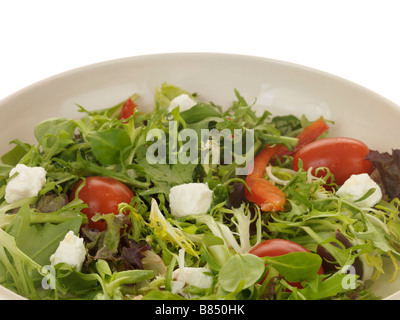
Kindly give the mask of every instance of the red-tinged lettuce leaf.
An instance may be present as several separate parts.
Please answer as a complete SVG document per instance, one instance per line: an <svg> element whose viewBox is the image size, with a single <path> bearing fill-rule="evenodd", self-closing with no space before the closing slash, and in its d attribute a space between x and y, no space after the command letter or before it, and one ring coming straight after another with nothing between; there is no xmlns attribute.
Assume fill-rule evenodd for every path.
<svg viewBox="0 0 400 320"><path fill-rule="evenodd" d="M144 252L148 250L151 250L151 246L145 242L139 243L125 236L121 238L120 246L122 244L121 258L124 263L125 267L130 270L135 269L144 269L143 266L142 259L145 257Z"/></svg>
<svg viewBox="0 0 400 320"><path fill-rule="evenodd" d="M81 228L81 234L84 239L88 249L89 257L95 260L100 259L115 261L119 259L119 253L121 230L130 225L130 218L122 214L116 215L112 213L103 215L97 214L92 218L94 222L103 218L107 224L107 229L103 231L99 231L95 229L91 229L86 225Z"/></svg>
<svg viewBox="0 0 400 320"><path fill-rule="evenodd" d="M387 152L382 153L377 151L371 150L370 151L366 158L367 160L371 161L379 173L385 192L389 200L391 200L397 197L400 197L400 149L393 149L391 154Z"/></svg>
<svg viewBox="0 0 400 320"><path fill-rule="evenodd" d="M246 202L245 188L246 188L244 184L238 182L233 184L232 190L230 194L229 193L229 198L226 206L229 208L239 208L242 204L242 203Z"/></svg>
<svg viewBox="0 0 400 320"><path fill-rule="evenodd" d="M111 261L115 263L123 263L126 270L143 269L142 259L145 257L145 251L151 250L151 247L145 242L138 243L126 236L121 236L121 228L123 228L130 225L130 217L123 215L115 215L111 213L95 217L95 219L104 219L107 223L107 229L103 231L99 231L94 229L89 229L86 225L80 229L82 236L85 240L86 245L89 251L89 263L93 260L101 259Z"/></svg>

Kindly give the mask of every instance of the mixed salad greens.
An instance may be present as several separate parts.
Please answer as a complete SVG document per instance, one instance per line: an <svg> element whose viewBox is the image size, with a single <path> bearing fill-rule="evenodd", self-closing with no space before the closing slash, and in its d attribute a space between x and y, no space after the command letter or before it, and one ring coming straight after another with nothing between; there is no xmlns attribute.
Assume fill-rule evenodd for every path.
<svg viewBox="0 0 400 320"><path fill-rule="evenodd" d="M359 204L373 195L377 188L371 188L358 199L339 195L333 168L307 168L300 158L295 171L293 163L297 151L314 140L325 139L334 123L326 119L310 119L291 116L274 116L267 111L259 115L238 91L234 89L235 99L229 108L202 101L201 97L169 84L162 84L155 94L154 111L146 113L136 104L137 94L111 108L93 111L77 106L83 115L80 119L52 118L38 124L33 131L38 144L32 145L19 140L12 141L13 148L1 157L0 175L0 284L29 299L247 299L251 300L296 299L375 299L370 286L384 271L385 265L392 265L393 275L392 280L396 278L400 256L399 188L400 169L399 152L395 149L392 154L369 150L367 157L372 166L368 173L379 185L383 195L379 202L370 206ZM184 141L169 140L169 124L172 120L178 132L189 128L198 133L203 129L231 130L232 135L219 144L198 142L196 149L216 151L220 161L183 162L179 156L175 162L149 162L146 154L160 140L147 138L153 128L166 135L165 159L187 152ZM170 211L170 189L190 183L205 184L213 192L208 212L175 217ZM38 194L9 203L5 199L7 186L16 175L9 172L19 164L46 169L46 180ZM86 254L81 268L62 261L53 265L50 260L65 237L70 231L83 240ZM85 187L91 177L105 178L122 184L129 189L127 200L121 200L119 191L110 196L99 190L85 198ZM249 174L236 174L245 163L223 161L224 148L235 140L239 131L242 157L256 155ZM181 111L179 106L170 109L171 101L185 94L196 103ZM98 201L105 212L88 212L93 201ZM245 141L251 132L254 143L250 149L245 147Z"/></svg>

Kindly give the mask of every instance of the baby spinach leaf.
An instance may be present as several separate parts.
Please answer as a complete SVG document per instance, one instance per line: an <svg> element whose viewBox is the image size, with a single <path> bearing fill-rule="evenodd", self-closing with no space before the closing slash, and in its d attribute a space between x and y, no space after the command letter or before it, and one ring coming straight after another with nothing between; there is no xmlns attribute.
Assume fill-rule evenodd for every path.
<svg viewBox="0 0 400 320"><path fill-rule="evenodd" d="M229 292L233 292L237 289L239 285L243 285L242 289L245 289L255 284L260 279L263 274L265 269L265 265L262 259L254 255L250 254L237 254L230 258L222 267L219 274L219 283L223 289Z"/></svg>
<svg viewBox="0 0 400 320"><path fill-rule="evenodd" d="M308 252L293 252L285 255L273 257L266 257L262 258L265 262L275 268L287 281L294 282L307 280L312 278L316 275L318 270L321 266L322 260L320 256L316 254Z"/></svg>
<svg viewBox="0 0 400 320"><path fill-rule="evenodd" d="M182 112L181 113L182 118L184 119L186 123L196 123L210 117L221 117L222 113L212 106L208 104L203 103L199 103L194 106L188 110L186 110Z"/></svg>
<svg viewBox="0 0 400 320"><path fill-rule="evenodd" d="M313 300L323 299L331 297L343 292L349 291L351 287L347 287L343 285L344 282L349 275L345 273L339 272L335 272L331 277L325 278L322 276L315 277L315 279L309 282L306 288L300 289L300 293L308 299ZM354 275L355 278L358 277Z"/></svg>
<svg viewBox="0 0 400 320"><path fill-rule="evenodd" d="M46 156L47 160L64 150L67 146L74 143L73 138L74 133L76 126L75 121L67 119L62 117L53 118L43 121L36 126L34 130L34 134L37 141L41 144L43 148L46 152Z"/></svg>
<svg viewBox="0 0 400 320"><path fill-rule="evenodd" d="M76 127L75 121L60 117L55 118L51 118L41 122L37 124L34 130L34 135L39 143L44 137L52 135L57 136L60 132L64 131L68 133L73 134ZM47 143L48 147L52 144L50 139Z"/></svg>
<svg viewBox="0 0 400 320"><path fill-rule="evenodd" d="M89 133L86 137L92 149L94 155L96 159L105 165L110 165L117 164L121 162L122 151L131 145L131 141L129 135L125 130L118 128L108 129L108 130L93 132Z"/></svg>
<svg viewBox="0 0 400 320"><path fill-rule="evenodd" d="M31 147L29 144L25 143L22 142L17 139L14 140L9 143L14 143L15 147L1 157L1 161L5 164L12 166L14 166L19 163L19 162L24 155L28 152Z"/></svg>

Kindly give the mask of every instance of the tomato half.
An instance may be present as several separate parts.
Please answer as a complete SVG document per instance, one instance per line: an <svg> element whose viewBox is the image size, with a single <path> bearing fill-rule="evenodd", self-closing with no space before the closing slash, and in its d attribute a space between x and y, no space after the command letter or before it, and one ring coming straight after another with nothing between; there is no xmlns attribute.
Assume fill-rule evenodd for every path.
<svg viewBox="0 0 400 320"><path fill-rule="evenodd" d="M81 210L88 218L88 224L89 228L101 231L105 230L107 226L106 222L99 220L95 222L91 219L96 213L105 214L112 213L117 214L119 213L118 206L121 203L130 203L134 195L132 191L124 184L114 178L94 176L92 177L87 177L85 184L79 192L78 198L88 205L88 207ZM70 200L74 200L76 191L83 181L83 180L77 183L72 190L70 197Z"/></svg>
<svg viewBox="0 0 400 320"><path fill-rule="evenodd" d="M289 240L279 239L270 239L262 242L257 245L250 250L249 253L253 254L259 257L273 257L280 256L294 252L310 252L306 248L294 242ZM296 283L287 282L291 285L298 288L302 288L300 282L294 282ZM318 274L324 274L324 271L321 265L317 273Z"/></svg>
<svg viewBox="0 0 400 320"><path fill-rule="evenodd" d="M353 174L370 173L372 172L373 166L371 162L365 159L365 158L369 152L368 146L356 139L344 137L334 137L317 140L308 144L297 151L293 158L292 168L297 171L299 168L298 164L300 159L302 160L304 170L307 170L312 167L315 175L315 169L321 167L327 167L335 177L335 183L341 185ZM325 173L321 173L316 175L322 177Z"/></svg>

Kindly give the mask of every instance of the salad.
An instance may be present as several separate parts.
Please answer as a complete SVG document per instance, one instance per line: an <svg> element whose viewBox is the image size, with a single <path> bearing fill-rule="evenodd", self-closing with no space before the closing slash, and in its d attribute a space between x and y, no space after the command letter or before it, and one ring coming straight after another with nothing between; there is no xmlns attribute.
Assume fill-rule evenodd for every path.
<svg viewBox="0 0 400 320"><path fill-rule="evenodd" d="M388 265L393 272L391 281L396 279L400 257L399 189L400 185L400 150L393 150L392 154L371 150L361 141L347 137L329 137L329 128L336 125L328 119L311 119L290 115L277 117L266 111L260 116L237 90L233 90L234 98L231 106L221 106L203 100L199 94L165 83L155 91L153 112L142 112L136 93L118 105L105 109L90 111L79 105L80 119L52 118L35 125L34 133L37 143L32 145L19 140L10 141L13 147L0 158L0 285L30 299L157 299L294 300L339 299L376 299L371 287Z"/></svg>

